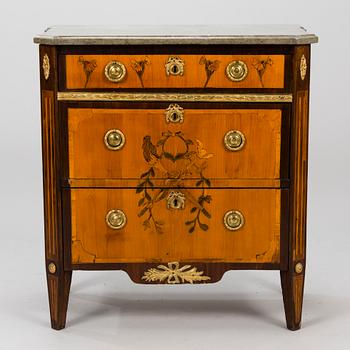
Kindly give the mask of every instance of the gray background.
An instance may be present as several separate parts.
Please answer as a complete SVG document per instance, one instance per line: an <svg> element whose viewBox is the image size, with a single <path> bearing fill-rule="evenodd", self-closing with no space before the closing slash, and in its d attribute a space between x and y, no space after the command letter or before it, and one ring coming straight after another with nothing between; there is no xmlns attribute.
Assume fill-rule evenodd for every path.
<svg viewBox="0 0 350 350"><path fill-rule="evenodd" d="M1 1L0 8L1 46L0 65L1 112L0 123L0 213L1 217L0 254L0 349L136 349L230 349L234 348L253 349L291 348L350 349L350 285L347 267L350 248L349 217L349 123L350 44L349 0L301 1L264 0L234 1L213 0L191 1L178 0L174 1L105 1L49 1ZM57 24L201 24L240 23L244 24L277 23L301 24L320 36L320 43L313 46L312 55L309 182L308 263L305 296L303 330L289 333L284 327L284 318L278 272L235 271L227 273L220 283L206 286L141 286L133 284L123 272L78 272L74 274L66 331L57 332L50 329L44 268L40 133L38 49L32 42L32 37L50 25Z"/></svg>

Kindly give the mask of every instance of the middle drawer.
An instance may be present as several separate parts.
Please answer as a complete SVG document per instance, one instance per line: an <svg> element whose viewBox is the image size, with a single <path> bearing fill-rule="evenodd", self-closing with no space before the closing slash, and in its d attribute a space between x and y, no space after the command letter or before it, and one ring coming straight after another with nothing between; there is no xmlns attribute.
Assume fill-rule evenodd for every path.
<svg viewBox="0 0 350 350"><path fill-rule="evenodd" d="M281 136L282 111L278 109L184 109L173 103L166 109L120 109L68 108L68 139L69 179L162 179L168 182L163 185L174 186L181 185L181 180L194 178L219 179L280 179Z"/></svg>

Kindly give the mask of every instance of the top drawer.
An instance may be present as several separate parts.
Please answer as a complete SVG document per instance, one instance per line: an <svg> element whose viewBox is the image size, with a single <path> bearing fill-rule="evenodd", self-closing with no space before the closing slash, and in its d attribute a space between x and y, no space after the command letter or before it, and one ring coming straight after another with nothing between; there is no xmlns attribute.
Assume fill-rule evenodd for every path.
<svg viewBox="0 0 350 350"><path fill-rule="evenodd" d="M130 88L216 88L259 89L283 89L285 85L285 55L165 55L65 55L65 73L66 89L107 89Z"/></svg>

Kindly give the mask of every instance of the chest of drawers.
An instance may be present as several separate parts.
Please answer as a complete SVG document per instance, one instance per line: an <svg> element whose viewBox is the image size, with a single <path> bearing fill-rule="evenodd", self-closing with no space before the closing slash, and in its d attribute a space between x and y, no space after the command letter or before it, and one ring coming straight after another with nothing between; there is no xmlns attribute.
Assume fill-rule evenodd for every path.
<svg viewBox="0 0 350 350"><path fill-rule="evenodd" d="M267 269L280 271L287 326L292 330L300 328L305 267L308 115L310 68L310 44L317 42L317 37L298 27L226 27L133 27L125 28L53 27L33 40L40 45L40 59L46 266L52 327L61 330L65 325L72 270L124 270L134 282L149 284L213 283L219 281L226 271L234 269Z"/></svg>

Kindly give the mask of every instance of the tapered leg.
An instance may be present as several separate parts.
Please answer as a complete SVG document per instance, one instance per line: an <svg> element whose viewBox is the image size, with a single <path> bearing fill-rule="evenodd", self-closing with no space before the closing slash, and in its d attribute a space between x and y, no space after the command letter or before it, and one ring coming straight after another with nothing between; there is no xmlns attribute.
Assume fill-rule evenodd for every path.
<svg viewBox="0 0 350 350"><path fill-rule="evenodd" d="M296 330L300 328L302 311L306 254L306 221L307 199L307 178L308 168L307 164L308 142L308 126L309 114L308 110L309 92L310 45L294 46L293 59L293 75L294 79L293 94L294 92L291 120L291 131L289 175L290 179L289 198L289 228L284 234L285 239L288 235L288 271L281 271L281 281L287 328L291 330ZM308 66L305 72L305 64Z"/></svg>
<svg viewBox="0 0 350 350"><path fill-rule="evenodd" d="M63 162L60 156L60 137L59 133L60 127L60 119L58 113L58 104L56 99L58 75L57 47L49 45L40 45L41 98L42 149L43 171L44 213L45 235L45 248L46 266L51 322L52 328L58 330L65 327L68 302L72 271L64 271L64 251L63 247L64 243L63 235L64 231L63 227L65 223L62 216L62 191L60 180Z"/></svg>
<svg viewBox="0 0 350 350"><path fill-rule="evenodd" d="M49 301L51 321L51 327L56 330L59 330L65 328L67 311L69 296L71 281L72 271L64 271L57 275L48 272L47 279L48 287Z"/></svg>
<svg viewBox="0 0 350 350"><path fill-rule="evenodd" d="M300 329L301 323L302 308L303 300L304 278L304 274L300 273L298 274L292 271L280 271L283 298L287 328L291 330L296 330Z"/></svg>

